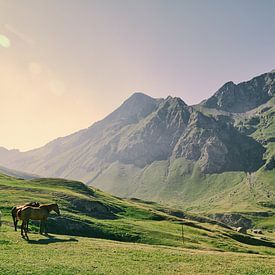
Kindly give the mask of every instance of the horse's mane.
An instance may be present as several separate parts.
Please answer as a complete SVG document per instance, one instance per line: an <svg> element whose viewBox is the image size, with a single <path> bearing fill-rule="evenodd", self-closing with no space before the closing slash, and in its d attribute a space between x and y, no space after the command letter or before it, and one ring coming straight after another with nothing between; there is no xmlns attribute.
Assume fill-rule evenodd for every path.
<svg viewBox="0 0 275 275"><path fill-rule="evenodd" d="M39 207L40 205L40 203L36 202L31 202L24 205L26 206Z"/></svg>

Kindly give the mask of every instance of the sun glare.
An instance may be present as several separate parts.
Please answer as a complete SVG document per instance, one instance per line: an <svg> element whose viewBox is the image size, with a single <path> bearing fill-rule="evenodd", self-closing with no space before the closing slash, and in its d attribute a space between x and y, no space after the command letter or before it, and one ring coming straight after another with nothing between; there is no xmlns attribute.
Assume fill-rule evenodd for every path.
<svg viewBox="0 0 275 275"><path fill-rule="evenodd" d="M0 46L4 47L5 48L9 48L11 44L9 38L4 35L0 34Z"/></svg>

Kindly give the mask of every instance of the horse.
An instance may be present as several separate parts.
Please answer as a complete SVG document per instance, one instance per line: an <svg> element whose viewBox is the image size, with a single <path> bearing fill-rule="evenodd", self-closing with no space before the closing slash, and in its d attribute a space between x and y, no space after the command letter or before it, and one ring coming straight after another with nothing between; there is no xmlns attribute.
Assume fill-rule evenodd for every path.
<svg viewBox="0 0 275 275"><path fill-rule="evenodd" d="M11 212L14 224L15 231L17 231L17 227L18 221L17 216L17 212L21 209L27 206L38 207L41 205L37 202L29 202L31 203L26 203L28 204L13 207ZM27 231L29 231L28 224L27 222Z"/></svg>
<svg viewBox="0 0 275 275"><path fill-rule="evenodd" d="M60 215L60 211L58 205L56 204L44 204L37 207L27 206L21 209L17 212L17 218L21 220L22 220L21 233L22 237L24 238L25 236L28 241L27 229L26 226L29 220L40 220L40 234L43 234L42 229L43 224L44 226L44 232L46 235L46 221L51 211L55 211L58 215Z"/></svg>

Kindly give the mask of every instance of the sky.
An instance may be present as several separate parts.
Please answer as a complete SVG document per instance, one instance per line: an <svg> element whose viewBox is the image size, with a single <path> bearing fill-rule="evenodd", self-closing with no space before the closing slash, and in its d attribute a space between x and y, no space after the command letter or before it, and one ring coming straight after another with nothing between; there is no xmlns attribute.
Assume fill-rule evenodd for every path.
<svg viewBox="0 0 275 275"><path fill-rule="evenodd" d="M188 104L196 104L210 96L228 81L240 82L269 71L275 68L275 0L150 0L0 0L0 145L9 149L17 148L23 151L39 147L58 137L67 135L84 128L105 117L135 92L143 92L153 97L166 97L170 95L180 97Z"/></svg>

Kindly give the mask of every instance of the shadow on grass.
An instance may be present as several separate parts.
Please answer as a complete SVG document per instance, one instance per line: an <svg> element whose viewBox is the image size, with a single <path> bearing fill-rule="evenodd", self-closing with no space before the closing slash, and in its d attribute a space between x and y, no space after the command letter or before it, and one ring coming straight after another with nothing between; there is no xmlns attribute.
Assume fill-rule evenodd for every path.
<svg viewBox="0 0 275 275"><path fill-rule="evenodd" d="M73 242L78 242L78 240L74 238L70 237L72 238L66 239L61 239L57 238L54 236L48 234L43 236L47 237L42 239L36 240L28 240L28 243L33 244L44 244L46 245L52 243L56 243Z"/></svg>
<svg viewBox="0 0 275 275"><path fill-rule="evenodd" d="M275 248L275 243L274 243L270 241L262 240L254 238L248 235L234 234L223 234L233 239L242 243L248 244L249 245L260 246L264 246L268 247Z"/></svg>

